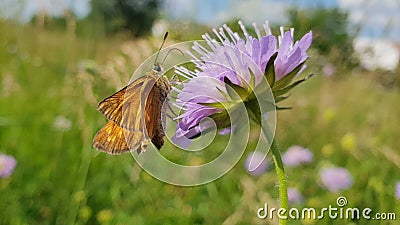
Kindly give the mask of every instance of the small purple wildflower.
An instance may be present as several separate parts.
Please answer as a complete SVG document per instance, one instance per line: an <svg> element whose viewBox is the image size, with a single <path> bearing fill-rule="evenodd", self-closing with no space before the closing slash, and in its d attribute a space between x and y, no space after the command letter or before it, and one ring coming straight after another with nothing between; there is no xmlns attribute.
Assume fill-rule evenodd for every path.
<svg viewBox="0 0 400 225"><path fill-rule="evenodd" d="M266 172L268 170L269 166L269 162L266 158L266 156L265 154L260 152L255 151L248 154L245 161L245 167L248 173L254 176L259 176Z"/></svg>
<svg viewBox="0 0 400 225"><path fill-rule="evenodd" d="M400 181L396 183L395 192L395 194L396 198L400 200Z"/></svg>
<svg viewBox="0 0 400 225"><path fill-rule="evenodd" d="M14 157L7 155L4 154L0 154L0 178L8 178L12 173L13 172L17 162L16 161Z"/></svg>
<svg viewBox="0 0 400 225"><path fill-rule="evenodd" d="M223 135L227 135L231 133L232 129L232 127L228 127L226 128L225 128L219 131L218 134Z"/></svg>
<svg viewBox="0 0 400 225"><path fill-rule="evenodd" d="M327 64L325 65L324 65L322 69L323 75L329 77L333 75L336 71L335 67L331 64Z"/></svg>
<svg viewBox="0 0 400 225"><path fill-rule="evenodd" d="M306 68L304 64L308 57L307 51L312 41L312 33L310 32L294 43L293 36L293 28L286 32L281 27L281 35L277 37L272 34L267 22L263 25L264 35L257 26L253 24L257 37L249 35L243 23L239 21L244 38L240 37L238 33L234 32L226 25L213 31L219 41L213 38L208 33L202 36L208 46L203 46L196 41L192 48L194 51L190 53L196 66L195 73L183 67L177 67L175 71L178 75L188 78L178 95L176 103L185 112L177 117L179 121L176 134L173 139L176 144L180 138L193 138L206 131L209 127L199 127L199 123L203 118L210 117L214 119L219 130L232 126L223 115L225 108L219 107L218 103L237 103L229 93L227 87L232 85L242 89L240 97L244 103L251 101L254 95L252 91L266 76L277 102L287 98L282 95L295 86L305 80L291 84L292 78Z"/></svg>
<svg viewBox="0 0 400 225"><path fill-rule="evenodd" d="M322 168L320 171L320 175L323 186L327 188L329 191L334 192L338 192L339 190L343 190L348 188L352 186L353 182L353 179L351 175L347 169L340 167L331 167L327 168Z"/></svg>
<svg viewBox="0 0 400 225"><path fill-rule="evenodd" d="M291 187L293 188L289 188L287 189L288 195L288 200L289 204L294 204L301 203L303 201L303 197L297 188Z"/></svg>
<svg viewBox="0 0 400 225"><path fill-rule="evenodd" d="M313 158L313 154L309 149L301 147L302 146L290 146L287 151L283 154L282 159L285 165L289 167L294 167L300 165L300 164L309 163L311 162Z"/></svg>

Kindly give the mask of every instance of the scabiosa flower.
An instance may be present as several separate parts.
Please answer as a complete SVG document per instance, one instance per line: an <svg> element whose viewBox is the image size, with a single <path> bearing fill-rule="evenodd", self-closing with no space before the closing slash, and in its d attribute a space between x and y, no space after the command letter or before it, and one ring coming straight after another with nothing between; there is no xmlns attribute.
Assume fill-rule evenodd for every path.
<svg viewBox="0 0 400 225"><path fill-rule="evenodd" d="M396 183L395 192L395 194L396 198L400 200L400 181Z"/></svg>
<svg viewBox="0 0 400 225"><path fill-rule="evenodd" d="M282 159L285 165L289 167L294 167L299 165L302 164L311 162L313 158L313 154L309 149L301 147L302 146L290 146L287 151L283 154Z"/></svg>
<svg viewBox="0 0 400 225"><path fill-rule="evenodd" d="M327 168L322 168L320 171L320 175L323 186L325 186L329 191L334 192L338 192L339 190L343 190L349 188L353 183L353 179L351 175L348 171L347 169L340 167L331 167Z"/></svg>
<svg viewBox="0 0 400 225"><path fill-rule="evenodd" d="M8 155L2 154L0 154L0 177L3 178L8 178L12 173L13 172L17 162L16 161L14 157Z"/></svg>
<svg viewBox="0 0 400 225"><path fill-rule="evenodd" d="M289 204L293 204L300 203L303 201L303 197L297 188L292 187L287 189L288 195L288 200Z"/></svg>
<svg viewBox="0 0 400 225"><path fill-rule="evenodd" d="M178 140L182 136L189 138L197 137L202 131L206 131L210 128L200 123L203 118L208 117L214 119L217 127L222 129L232 126L226 110L234 108L236 104L245 104L246 109L254 110L258 103L254 91L262 82L264 77L272 90L274 101L278 102L287 98L284 94L309 77L293 82L293 78L305 68L304 64L308 57L307 51L312 41L312 33L310 32L294 43L293 36L293 28L286 32L281 27L281 35L277 37L272 35L267 21L263 26L264 30L263 34L257 26L253 24L257 37L249 35L243 23L239 21L244 38L224 24L219 30L213 29L216 39L207 34L203 35L206 47L197 42L192 46L193 52L189 52L197 69L193 72L183 67L176 67L176 73L188 79L179 93L176 102L185 112L176 118L180 120L174 140ZM256 111L254 120L260 124L262 112Z"/></svg>
<svg viewBox="0 0 400 225"><path fill-rule="evenodd" d="M267 171L269 167L269 163L267 159L265 154L257 151L255 151L248 154L245 161L245 167L248 173L255 176L259 176L266 172Z"/></svg>

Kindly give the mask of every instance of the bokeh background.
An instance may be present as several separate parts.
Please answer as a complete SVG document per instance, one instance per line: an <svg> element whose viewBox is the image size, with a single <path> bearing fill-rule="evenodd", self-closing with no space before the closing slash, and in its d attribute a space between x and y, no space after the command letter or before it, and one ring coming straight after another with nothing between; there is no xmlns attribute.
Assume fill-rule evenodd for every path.
<svg viewBox="0 0 400 225"><path fill-rule="evenodd" d="M130 155L108 156L92 148L92 138L106 120L96 109L98 101L126 85L134 71L142 61L158 50L165 30L170 32L166 45L184 41L201 39L201 35L225 23L235 30L240 31L236 21L241 20L251 29L251 22L261 23L268 19L275 35L279 34L279 26L294 27L296 40L312 29L314 38L307 69L304 74L314 73L314 77L292 91L292 96L281 105L294 107L278 113L276 138L285 155L291 207L314 207L318 209L335 205L339 195L347 198L349 207L370 208L375 212L396 212L400 218L400 106L400 71L399 67L400 37L400 4L397 0L275 1L264 0L202 1L188 0L0 0L0 169L4 171L11 156L17 163L7 172L0 173L0 224L256 224L277 224L276 220L262 220L257 217L257 209L267 203L272 207L278 205L277 181L270 157L256 173L248 173L245 157L255 149L251 142L242 160L226 175L214 182L196 187L180 187L166 184L148 175L138 166ZM398 220L294 220L289 224L399 224ZM168 143L165 147L173 159L173 147ZM191 158L189 163L202 163L202 159ZM215 142L215 150L224 143Z"/></svg>

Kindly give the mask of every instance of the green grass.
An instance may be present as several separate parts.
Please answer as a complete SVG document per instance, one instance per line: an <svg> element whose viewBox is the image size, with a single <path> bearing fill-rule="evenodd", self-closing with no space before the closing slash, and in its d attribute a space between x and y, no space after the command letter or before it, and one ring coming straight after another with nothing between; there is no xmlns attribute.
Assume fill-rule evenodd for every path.
<svg viewBox="0 0 400 225"><path fill-rule="evenodd" d="M97 101L109 95L127 83L136 66L155 51L160 41L142 40L126 41L116 38L82 38L58 31L54 32L29 26L23 27L0 21L0 152L15 156L18 162L16 169L10 178L0 180L0 224L224 224L269 224L269 220L261 220L256 217L256 211L266 203L276 206L278 193L273 168L261 177L252 177L244 171L242 160L227 174L213 183L196 187L179 187L163 183L145 173L129 155L111 156L99 153L91 147L92 137L106 121L96 109ZM301 145L314 151L313 163L294 169L287 169L288 185L299 188L306 201L298 207L326 207L330 204L335 206L337 196L346 196L351 207L372 208L374 212L400 212L400 201L394 198L394 183L399 180L400 154L399 103L400 93L397 88L385 89L361 72L348 72L339 79L317 76L292 91L292 96L281 105L293 106L293 110L279 111L276 134L279 146L284 150L293 145ZM317 170L325 165L345 166L354 177L354 184L350 189L337 193L332 193L321 187ZM395 221L361 221L323 220L313 224L396 224ZM56 130L53 125L54 119L61 114L73 123L68 131ZM346 133L355 142L354 147L346 147L342 140ZM167 144L164 151L174 154L171 146ZM94 73L87 73L88 66L94 69ZM317 74L310 65L309 70ZM302 224L301 220L292 224ZM216 147L224 143L215 143Z"/></svg>

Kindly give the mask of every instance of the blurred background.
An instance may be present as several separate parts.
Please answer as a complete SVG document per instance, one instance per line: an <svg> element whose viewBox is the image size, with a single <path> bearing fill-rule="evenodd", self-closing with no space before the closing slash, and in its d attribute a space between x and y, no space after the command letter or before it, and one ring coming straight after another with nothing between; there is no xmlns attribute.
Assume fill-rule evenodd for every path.
<svg viewBox="0 0 400 225"><path fill-rule="evenodd" d="M226 175L212 183L196 187L179 187L163 183L145 173L129 155L109 156L92 148L92 138L106 120L96 109L98 101L125 86L133 73L142 61L157 51L165 31L170 31L166 46L177 42L201 39L201 35L225 23L238 32L237 20L241 20L251 29L253 21L261 24L267 19L275 35L279 35L279 26L294 27L296 40L312 29L314 37L305 74L314 73L314 77L292 91L292 96L281 104L294 109L278 112L276 138L284 154L284 161L287 167L290 207L334 207L339 196L347 197L349 207L370 208L375 212L396 212L400 218L400 106L400 2L396 0L317 0L287 0L283 1L255 0L212 1L174 0L0 0L0 224L277 224L276 220L262 220L257 217L257 209L267 203L272 207L278 205L277 181L270 156L256 172L248 173L246 157L255 154L251 143L242 160ZM394 220L294 220L289 224L399 224ZM173 147L168 144L164 148L173 159ZM189 159L195 163L202 163L201 159ZM213 143L216 149L223 143Z"/></svg>

